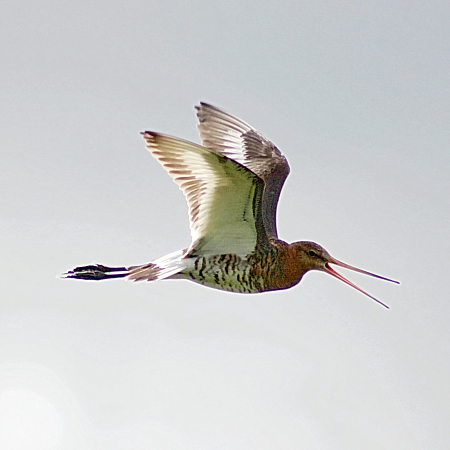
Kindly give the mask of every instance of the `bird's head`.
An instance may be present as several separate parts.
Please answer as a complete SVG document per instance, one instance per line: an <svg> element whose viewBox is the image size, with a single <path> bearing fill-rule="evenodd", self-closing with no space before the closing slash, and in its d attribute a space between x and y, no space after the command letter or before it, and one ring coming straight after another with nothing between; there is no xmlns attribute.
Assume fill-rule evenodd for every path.
<svg viewBox="0 0 450 450"><path fill-rule="evenodd" d="M301 241L293 244L296 251L298 260L305 270L305 272L311 270L318 270L323 271L335 277L351 286L364 294L389 309L389 307L347 279L331 267L332 264L361 273L374 277L399 284L398 282L352 266L342 262L334 258L321 246L313 242L305 241Z"/></svg>

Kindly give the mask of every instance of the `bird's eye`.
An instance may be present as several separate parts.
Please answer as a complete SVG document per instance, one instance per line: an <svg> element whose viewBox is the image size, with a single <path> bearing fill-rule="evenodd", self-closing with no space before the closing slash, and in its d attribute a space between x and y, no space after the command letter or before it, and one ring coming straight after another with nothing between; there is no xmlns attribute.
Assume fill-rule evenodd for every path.
<svg viewBox="0 0 450 450"><path fill-rule="evenodd" d="M308 252L309 256L314 257L318 257L318 255L315 251L311 250L309 251Z"/></svg>

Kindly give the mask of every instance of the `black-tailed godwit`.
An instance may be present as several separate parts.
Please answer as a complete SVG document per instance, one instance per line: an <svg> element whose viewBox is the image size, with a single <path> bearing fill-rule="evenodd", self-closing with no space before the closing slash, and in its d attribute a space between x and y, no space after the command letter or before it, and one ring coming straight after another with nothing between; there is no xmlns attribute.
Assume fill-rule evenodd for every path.
<svg viewBox="0 0 450 450"><path fill-rule="evenodd" d="M203 146L173 137L149 131L143 132L148 151L156 158L182 190L188 203L192 241L189 247L142 265L127 267L107 267L99 264L80 267L63 274L63 277L87 280L101 280L115 278L123 278L136 281L154 281L164 279L184 279L191 280L206 286L232 292L255 293L286 289L298 284L305 273L311 270L323 271L343 281L384 306L388 307L332 269L332 264L388 281L397 282L346 264L332 257L326 250L316 243L305 241L288 244L278 238L276 223L276 211L281 190L290 170L287 160L275 145L242 120L206 103L202 103L196 108L199 121L199 130Z"/></svg>

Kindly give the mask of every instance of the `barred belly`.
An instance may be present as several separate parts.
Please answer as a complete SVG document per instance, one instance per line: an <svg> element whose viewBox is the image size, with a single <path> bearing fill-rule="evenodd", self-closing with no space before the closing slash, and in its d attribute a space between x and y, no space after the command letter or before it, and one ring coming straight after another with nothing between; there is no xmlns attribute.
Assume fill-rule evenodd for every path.
<svg viewBox="0 0 450 450"><path fill-rule="evenodd" d="M185 269L181 272L182 277L206 286L222 290L241 293L255 293L265 291L264 284L264 280L260 271L256 270L254 264L250 264L247 259L234 254L203 256L190 259L189 263ZM178 278L178 275L173 278Z"/></svg>

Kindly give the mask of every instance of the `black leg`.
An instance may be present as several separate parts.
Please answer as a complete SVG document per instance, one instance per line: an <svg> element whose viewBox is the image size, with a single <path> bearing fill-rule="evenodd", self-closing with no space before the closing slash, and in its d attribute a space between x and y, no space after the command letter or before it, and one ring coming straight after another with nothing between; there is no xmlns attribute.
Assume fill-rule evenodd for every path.
<svg viewBox="0 0 450 450"><path fill-rule="evenodd" d="M78 267L61 275L64 278L71 278L87 280L99 280L115 278L121 278L125 277L128 273L128 269L125 267L116 267L114 268L105 266L99 264L93 265ZM120 273L113 273L115 272L122 272Z"/></svg>

